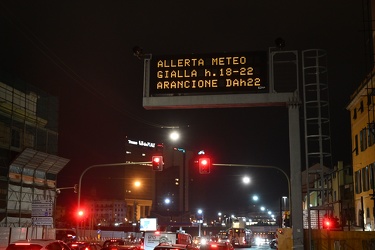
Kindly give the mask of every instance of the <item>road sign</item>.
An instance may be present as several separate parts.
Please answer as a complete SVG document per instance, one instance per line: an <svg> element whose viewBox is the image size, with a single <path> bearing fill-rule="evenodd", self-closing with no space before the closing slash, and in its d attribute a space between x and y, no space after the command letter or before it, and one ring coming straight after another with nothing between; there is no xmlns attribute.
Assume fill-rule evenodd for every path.
<svg viewBox="0 0 375 250"><path fill-rule="evenodd" d="M53 205L52 201L42 200L36 200L32 202L32 217L45 217L52 216L53 214Z"/></svg>
<svg viewBox="0 0 375 250"><path fill-rule="evenodd" d="M39 226L52 226L53 224L53 218L51 217L32 217L32 225Z"/></svg>

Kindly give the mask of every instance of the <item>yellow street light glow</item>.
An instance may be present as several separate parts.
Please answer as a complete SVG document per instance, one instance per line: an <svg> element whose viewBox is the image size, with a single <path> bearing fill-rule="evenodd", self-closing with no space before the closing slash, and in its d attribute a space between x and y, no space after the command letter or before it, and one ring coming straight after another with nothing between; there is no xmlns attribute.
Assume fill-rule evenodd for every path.
<svg viewBox="0 0 375 250"><path fill-rule="evenodd" d="M140 187L141 186L141 182L139 181L135 181L134 184L135 187Z"/></svg>

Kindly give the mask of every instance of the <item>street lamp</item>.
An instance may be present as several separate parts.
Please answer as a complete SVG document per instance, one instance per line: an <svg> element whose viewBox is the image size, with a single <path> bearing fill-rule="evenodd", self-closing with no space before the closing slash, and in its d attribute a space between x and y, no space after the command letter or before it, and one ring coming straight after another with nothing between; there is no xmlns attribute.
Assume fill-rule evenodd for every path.
<svg viewBox="0 0 375 250"><path fill-rule="evenodd" d="M286 172L279 168L275 166L262 165L244 164L222 164L214 163L213 166L218 166L235 167L242 167L259 168L265 168L274 169L280 171L285 177L287 181L288 187L288 192L289 198L291 201L291 185L289 177L286 173ZM291 205L290 203L292 202L289 202L289 211L291 212Z"/></svg>
<svg viewBox="0 0 375 250"><path fill-rule="evenodd" d="M244 182L242 183L249 184L250 182L250 178L248 176L244 176L242 180Z"/></svg>
<svg viewBox="0 0 375 250"><path fill-rule="evenodd" d="M136 199L134 199L133 204L133 225L135 221L136 224L137 219L137 215L138 211L137 206L138 208L138 203ZM135 183L133 184L135 188L139 189L141 186L142 185L140 181L137 180L133 182Z"/></svg>
<svg viewBox="0 0 375 250"><path fill-rule="evenodd" d="M198 222L199 230L198 234L199 232L198 236L201 237L201 229L202 231L201 227L203 222L204 217L203 219L203 211L202 209L198 209L197 212L200 216L199 215L200 219L199 217L200 220Z"/></svg>
<svg viewBox="0 0 375 250"><path fill-rule="evenodd" d="M180 134L176 131L172 131L169 136L172 141L176 141L180 138Z"/></svg>
<svg viewBox="0 0 375 250"><path fill-rule="evenodd" d="M171 154L167 156L171 157L171 162L178 161L182 164L175 164L179 166L178 178L175 178L175 185L178 186L179 197L177 205L178 209L181 213L181 219L183 219L187 213L189 209L189 170L187 167L187 157L190 157L190 153L187 152L186 149L176 146L181 142L181 137L178 127L170 127L175 130L173 130L169 133L169 137L171 145L173 145L173 150ZM182 153L175 156L174 151ZM167 152L169 151L164 151Z"/></svg>
<svg viewBox="0 0 375 250"><path fill-rule="evenodd" d="M139 181L135 181L134 184L135 187L138 188L141 186L141 182Z"/></svg>
<svg viewBox="0 0 375 250"><path fill-rule="evenodd" d="M120 163L104 164L98 164L90 166L83 171L80 176L78 186L78 210L80 210L81 193L81 189L82 179L85 173L89 170L93 168L103 167L118 166L138 165L144 165L151 164L151 162L128 162L124 163Z"/></svg>
<svg viewBox="0 0 375 250"><path fill-rule="evenodd" d="M125 163L118 163L104 164L100 164L92 165L85 169L81 174L79 179L78 188L78 195L77 208L79 212L81 209L81 191L82 179L85 173L89 170L93 168L104 167L119 166L138 165L144 165L151 164L151 162L127 162ZM78 228L78 223L77 226Z"/></svg>
<svg viewBox="0 0 375 250"><path fill-rule="evenodd" d="M164 201L164 203L167 205L171 203L169 202L171 202L169 198L165 198Z"/></svg>

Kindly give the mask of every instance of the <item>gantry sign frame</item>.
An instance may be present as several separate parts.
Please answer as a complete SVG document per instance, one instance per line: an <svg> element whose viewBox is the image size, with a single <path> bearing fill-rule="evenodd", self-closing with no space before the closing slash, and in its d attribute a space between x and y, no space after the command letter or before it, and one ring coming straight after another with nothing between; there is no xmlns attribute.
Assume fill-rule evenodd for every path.
<svg viewBox="0 0 375 250"><path fill-rule="evenodd" d="M282 51L270 48L265 59L262 52L205 54L197 55L165 56L154 56L150 54L144 55L144 76L143 107L148 110L157 109L183 109L208 108L264 107L288 106L289 128L290 169L291 195L290 200L293 213L291 214L293 233L293 249L304 249L303 242L302 186L301 181L301 161L299 115L299 108L300 104L298 82L298 51ZM277 92L278 72L282 72L281 76L290 71L295 72L295 82L291 91L283 92ZM279 65L290 65L280 70Z"/></svg>

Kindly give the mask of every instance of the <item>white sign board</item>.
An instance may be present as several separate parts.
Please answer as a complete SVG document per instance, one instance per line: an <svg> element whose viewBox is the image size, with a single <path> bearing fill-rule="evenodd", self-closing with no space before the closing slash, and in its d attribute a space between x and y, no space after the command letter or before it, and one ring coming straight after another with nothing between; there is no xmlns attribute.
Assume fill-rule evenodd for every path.
<svg viewBox="0 0 375 250"><path fill-rule="evenodd" d="M52 226L53 224L53 218L51 217L32 217L32 225L37 226Z"/></svg>
<svg viewBox="0 0 375 250"><path fill-rule="evenodd" d="M53 216L53 205L52 201L40 200L34 200L32 203L32 217L44 217Z"/></svg>

